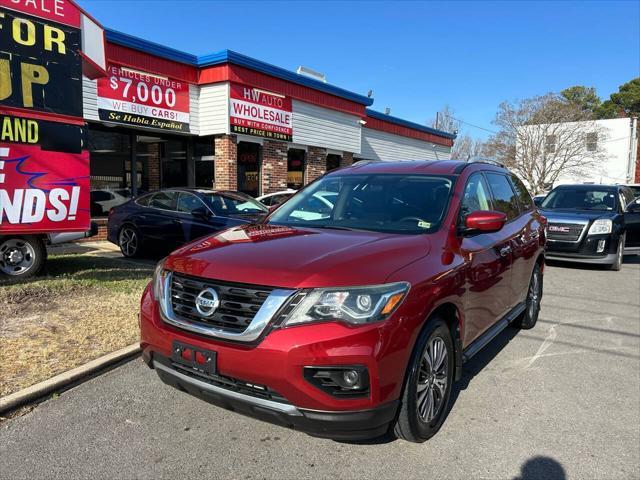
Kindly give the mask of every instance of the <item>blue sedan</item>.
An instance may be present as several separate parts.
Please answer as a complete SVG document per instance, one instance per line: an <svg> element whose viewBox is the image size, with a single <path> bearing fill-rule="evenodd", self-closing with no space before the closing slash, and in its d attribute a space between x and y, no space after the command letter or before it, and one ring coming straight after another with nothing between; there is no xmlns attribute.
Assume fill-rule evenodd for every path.
<svg viewBox="0 0 640 480"><path fill-rule="evenodd" d="M109 241L119 246L125 257L136 257L151 249L169 251L200 237L237 225L259 221L269 213L268 208L248 195L238 192L175 188L150 193L129 201L110 210L107 227Z"/></svg>

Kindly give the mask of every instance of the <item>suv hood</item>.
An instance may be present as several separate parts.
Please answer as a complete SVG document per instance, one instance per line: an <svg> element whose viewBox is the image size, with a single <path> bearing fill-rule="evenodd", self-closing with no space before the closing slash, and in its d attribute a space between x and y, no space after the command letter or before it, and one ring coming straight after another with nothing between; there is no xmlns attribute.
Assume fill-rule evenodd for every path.
<svg viewBox="0 0 640 480"><path fill-rule="evenodd" d="M430 253L430 241L426 235L397 235L360 231L324 230L265 225L242 225L196 241L181 248L168 257L165 265L167 269L195 276L232 282L291 288L384 284L391 273Z"/></svg>
<svg viewBox="0 0 640 480"><path fill-rule="evenodd" d="M591 210L558 209L541 209L541 214L548 219L549 222L560 221L568 221L569 223L574 220L581 223L597 219L604 218L614 219L617 214L615 211Z"/></svg>

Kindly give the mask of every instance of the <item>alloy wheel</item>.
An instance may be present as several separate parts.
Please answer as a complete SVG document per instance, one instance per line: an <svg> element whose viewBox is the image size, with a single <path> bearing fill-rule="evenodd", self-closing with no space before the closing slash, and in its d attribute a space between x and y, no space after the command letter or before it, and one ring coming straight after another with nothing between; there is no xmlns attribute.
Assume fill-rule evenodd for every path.
<svg viewBox="0 0 640 480"><path fill-rule="evenodd" d="M430 423L440 412L445 402L448 383L448 356L446 345L443 339L439 337L434 337L428 343L423 354L421 361L417 384L417 407L419 418L425 422Z"/></svg>
<svg viewBox="0 0 640 480"><path fill-rule="evenodd" d="M32 268L34 264L36 255L33 247L29 243L19 239L11 239L0 244L0 271L5 274L10 275L20 275Z"/></svg>
<svg viewBox="0 0 640 480"><path fill-rule="evenodd" d="M528 309L527 313L529 319L534 319L537 312L539 308L540 302L540 275L536 270L532 277L528 294Z"/></svg>
<svg viewBox="0 0 640 480"><path fill-rule="evenodd" d="M133 229L129 228L124 228L120 233L119 241L120 247L125 256L129 257L135 255L137 251L138 247L138 238L137 234Z"/></svg>

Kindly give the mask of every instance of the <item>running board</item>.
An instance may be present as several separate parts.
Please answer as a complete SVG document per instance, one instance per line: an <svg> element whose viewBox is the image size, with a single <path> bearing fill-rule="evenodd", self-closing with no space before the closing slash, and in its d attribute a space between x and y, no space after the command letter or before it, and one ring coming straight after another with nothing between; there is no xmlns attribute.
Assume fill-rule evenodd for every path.
<svg viewBox="0 0 640 480"><path fill-rule="evenodd" d="M500 320L483 333L483 334L471 343L463 352L463 363L465 363L481 350L497 336L525 310L526 305L524 302L517 305Z"/></svg>

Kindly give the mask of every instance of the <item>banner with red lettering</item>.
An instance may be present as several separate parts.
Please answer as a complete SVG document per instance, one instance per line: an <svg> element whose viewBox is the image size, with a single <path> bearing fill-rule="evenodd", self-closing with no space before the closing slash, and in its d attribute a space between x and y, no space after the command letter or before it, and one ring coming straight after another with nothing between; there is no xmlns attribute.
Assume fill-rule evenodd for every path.
<svg viewBox="0 0 640 480"><path fill-rule="evenodd" d="M257 136L282 141L292 141L292 101L290 97L239 84L230 83L230 124L232 133Z"/></svg>
<svg viewBox="0 0 640 480"><path fill-rule="evenodd" d="M100 120L158 129L189 132L190 108L189 83L136 70L113 64L108 64L107 69L109 77L97 80L98 109Z"/></svg>
<svg viewBox="0 0 640 480"><path fill-rule="evenodd" d="M89 154L86 150L80 153L68 153L49 151L43 151L39 145L27 145L11 143L0 143L0 234L11 233L39 233L55 231L84 231L90 227L89 164Z"/></svg>

